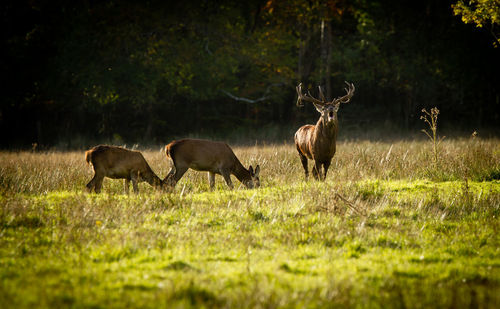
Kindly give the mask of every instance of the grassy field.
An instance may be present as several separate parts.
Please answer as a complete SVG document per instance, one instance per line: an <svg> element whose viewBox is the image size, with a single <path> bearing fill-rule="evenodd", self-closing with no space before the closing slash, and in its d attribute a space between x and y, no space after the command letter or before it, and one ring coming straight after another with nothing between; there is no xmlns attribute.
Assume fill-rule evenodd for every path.
<svg viewBox="0 0 500 309"><path fill-rule="evenodd" d="M234 178L236 189L229 190L220 176L216 176L216 190L209 191L207 174L190 171L181 179L173 193L159 193L145 183L140 184L140 195L123 195L123 181L106 179L100 195L86 193L83 189L94 173L85 163L83 152L0 152L0 303L3 308L63 307L86 308L213 308L309 308L322 307L395 308L497 308L500 303L500 139L474 139L444 140L440 147L438 166L433 165L432 145L427 141L370 142L366 141L339 142L326 182L305 181L298 156L292 144L233 147L244 166L260 164L262 188L247 190ZM157 148L143 153L153 169L163 179L170 166Z"/></svg>

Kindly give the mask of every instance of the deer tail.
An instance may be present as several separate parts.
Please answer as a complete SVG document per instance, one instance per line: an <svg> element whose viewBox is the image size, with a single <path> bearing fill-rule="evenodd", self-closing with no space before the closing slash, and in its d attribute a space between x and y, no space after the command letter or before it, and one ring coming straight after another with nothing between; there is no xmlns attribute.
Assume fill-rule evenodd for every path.
<svg viewBox="0 0 500 309"><path fill-rule="evenodd" d="M177 143L174 141L165 146L163 150L167 158L171 168L172 169L171 172L175 172L174 152L174 150L175 147L172 147Z"/></svg>
<svg viewBox="0 0 500 309"><path fill-rule="evenodd" d="M166 155L168 159L169 157L172 161L174 159L174 155L175 149L177 145L179 142L174 140L174 141L171 142L164 147L164 152Z"/></svg>
<svg viewBox="0 0 500 309"><path fill-rule="evenodd" d="M171 143L167 145L166 145L163 150L163 152L167 157L171 158L171 153L170 155L171 149Z"/></svg>
<svg viewBox="0 0 500 309"><path fill-rule="evenodd" d="M92 157L92 150L89 150L85 152L85 159L88 165L92 164L91 163Z"/></svg>

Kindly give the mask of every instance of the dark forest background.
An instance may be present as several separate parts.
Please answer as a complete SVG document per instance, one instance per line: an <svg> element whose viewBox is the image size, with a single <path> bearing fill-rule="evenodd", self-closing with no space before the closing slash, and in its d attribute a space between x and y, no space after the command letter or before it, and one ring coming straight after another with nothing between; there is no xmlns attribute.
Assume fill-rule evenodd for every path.
<svg viewBox="0 0 500 309"><path fill-rule="evenodd" d="M339 113L341 136L379 136L417 132L425 126L420 119L422 108L438 107L440 111L439 126L447 132L471 132L478 129L497 136L500 126L500 48L496 47L490 30L463 23L460 16L454 16L452 5L457 1L317 0L183 1L4 1L1 8L3 54L1 64L3 75L0 115L1 148L24 148L36 143L42 147L80 148L100 142L122 143L161 144L180 137L197 136L240 141L292 139L293 132L302 124L315 122L319 116L312 106L296 107L295 87L300 81L316 95L317 85L323 85L328 98L344 95L344 80L355 83L356 91L351 103L342 105Z"/></svg>

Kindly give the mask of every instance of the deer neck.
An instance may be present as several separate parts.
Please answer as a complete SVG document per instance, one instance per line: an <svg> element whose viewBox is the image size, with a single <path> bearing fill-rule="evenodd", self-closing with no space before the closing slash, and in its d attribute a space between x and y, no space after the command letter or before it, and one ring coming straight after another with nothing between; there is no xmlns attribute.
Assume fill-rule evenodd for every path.
<svg viewBox="0 0 500 309"><path fill-rule="evenodd" d="M238 180L243 183L245 181L251 180L251 176L249 171L243 166L239 160L237 160L233 169L233 173Z"/></svg>
<svg viewBox="0 0 500 309"><path fill-rule="evenodd" d="M146 169L146 171L142 176L144 180L145 181L151 185L154 186L160 185L161 184L161 180L152 170L148 165Z"/></svg>
<svg viewBox="0 0 500 309"><path fill-rule="evenodd" d="M337 133L338 125L338 120L336 119L330 122L325 121L324 117L320 117L317 123L316 122L315 134L317 138L325 137L332 138L336 137Z"/></svg>

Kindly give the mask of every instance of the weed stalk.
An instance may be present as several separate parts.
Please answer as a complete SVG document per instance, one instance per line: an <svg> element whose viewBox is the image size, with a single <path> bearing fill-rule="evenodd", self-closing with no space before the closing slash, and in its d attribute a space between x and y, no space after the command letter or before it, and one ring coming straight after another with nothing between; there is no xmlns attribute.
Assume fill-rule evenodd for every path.
<svg viewBox="0 0 500 309"><path fill-rule="evenodd" d="M426 134L433 144L433 163L436 170L438 166L438 147L440 143L445 137L439 138L437 134L437 126L439 110L436 106L429 111L424 108L422 110L423 115L419 118L429 125L430 132L425 129L420 130Z"/></svg>

